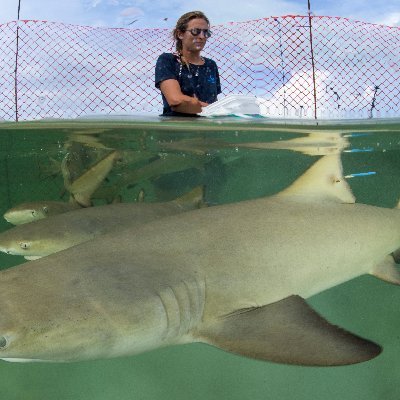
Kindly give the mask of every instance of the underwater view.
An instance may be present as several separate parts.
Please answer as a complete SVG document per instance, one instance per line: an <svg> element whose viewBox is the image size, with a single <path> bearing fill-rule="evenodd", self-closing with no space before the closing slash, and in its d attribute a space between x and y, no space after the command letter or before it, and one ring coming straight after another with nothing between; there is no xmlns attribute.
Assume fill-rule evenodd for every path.
<svg viewBox="0 0 400 400"><path fill-rule="evenodd" d="M127 229L140 232L140 224L154 224L172 215L274 196L288 188L316 163L327 157L340 161L344 176L357 203L389 209L397 208L400 198L400 119L332 121L295 120L289 121L258 118L221 117L217 118L99 117L70 120L48 120L0 124L0 215L0 270L10 270L23 263L32 268L52 253L62 259L60 251L101 236L112 237ZM0 398L10 400L82 400L131 399L152 400L209 399L252 400L271 399L290 400L329 399L398 400L400 392L400 287L364 273L306 298L308 304L331 323L382 346L383 350L380 355L367 361L345 366L308 366L288 365L246 357L203 343L191 343L156 348L133 356L103 357L93 360L69 359L76 362L8 362L0 360ZM118 212L127 204L151 204L151 214L137 212L137 220L129 219L135 212L129 208ZM321 243L316 242L307 250L323 256L325 243L329 242L321 228ZM343 255L343 265L352 262L351 243L344 249L338 240L337 252ZM71 216L77 209L93 212L91 222ZM63 323L71 329L71 322L60 319L59 339L63 341ZM62 281L69 275L67 270L61 276L49 273L49 281L56 279ZM6 232L13 234L12 245L6 246ZM207 259L200 245L195 256ZM336 231L339 237L343 226L338 221ZM45 305L30 304L33 311ZM370 242L380 241L381 231ZM46 299L46 293L34 293L40 298ZM296 244L301 255L301 236ZM276 231L283 231L277 218ZM108 290L106 281L98 290ZM231 218L228 226L235 226L235 218ZM334 224L335 214L326 217ZM289 226L287 247L291 247ZM33 271L26 279L36 279ZM110 245L109 253L119 252ZM78 267L71 258L71 269ZM237 229L251 232L251 227ZM399 263L400 255L395 254L395 261ZM328 222L321 218L320 227ZM175 243L177 254L181 243ZM11 298L6 307L13 307ZM90 332L85 340L90 344ZM265 234L267 247L269 235Z"/></svg>

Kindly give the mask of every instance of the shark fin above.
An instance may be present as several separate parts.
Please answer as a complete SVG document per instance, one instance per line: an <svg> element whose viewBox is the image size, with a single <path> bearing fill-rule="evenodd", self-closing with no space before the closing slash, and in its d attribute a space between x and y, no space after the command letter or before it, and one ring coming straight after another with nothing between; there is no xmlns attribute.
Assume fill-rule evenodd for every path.
<svg viewBox="0 0 400 400"><path fill-rule="evenodd" d="M287 188L276 196L298 196L320 200L334 200L343 203L355 203L355 198L348 184L343 176L341 159L339 155L328 155L321 158L316 162L302 175Z"/></svg>
<svg viewBox="0 0 400 400"><path fill-rule="evenodd" d="M333 366L353 364L369 360L380 354L381 348L376 344L355 335L329 323L316 312L299 296L293 295L282 300L262 307L243 310L229 315L206 327L204 331L200 333L200 340L230 352L253 358L286 364L310 366Z"/></svg>
<svg viewBox="0 0 400 400"><path fill-rule="evenodd" d="M398 285L400 285L400 276L399 265L396 264L397 260L400 255L398 251L393 253L393 255L389 255L380 263L374 267L370 274L386 282Z"/></svg>

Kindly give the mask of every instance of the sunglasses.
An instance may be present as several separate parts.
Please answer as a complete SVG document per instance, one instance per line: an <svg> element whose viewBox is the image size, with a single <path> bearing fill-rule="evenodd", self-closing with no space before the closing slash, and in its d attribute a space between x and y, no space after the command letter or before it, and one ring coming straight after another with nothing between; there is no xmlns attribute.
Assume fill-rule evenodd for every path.
<svg viewBox="0 0 400 400"><path fill-rule="evenodd" d="M186 30L184 31L188 31L194 36L198 36L202 32L205 38L207 38L211 37L212 32L208 29L192 28L194 29Z"/></svg>

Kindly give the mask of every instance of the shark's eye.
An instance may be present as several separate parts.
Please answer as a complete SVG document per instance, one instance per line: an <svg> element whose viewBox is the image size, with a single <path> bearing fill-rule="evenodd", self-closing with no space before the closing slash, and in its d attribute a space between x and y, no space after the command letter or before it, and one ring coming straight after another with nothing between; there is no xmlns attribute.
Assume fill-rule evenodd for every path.
<svg viewBox="0 0 400 400"><path fill-rule="evenodd" d="M7 340L4 336L0 336L0 349L4 349L7 345Z"/></svg>
<svg viewBox="0 0 400 400"><path fill-rule="evenodd" d="M29 249L30 246L29 243L25 242L21 242L20 245L21 249L25 250Z"/></svg>

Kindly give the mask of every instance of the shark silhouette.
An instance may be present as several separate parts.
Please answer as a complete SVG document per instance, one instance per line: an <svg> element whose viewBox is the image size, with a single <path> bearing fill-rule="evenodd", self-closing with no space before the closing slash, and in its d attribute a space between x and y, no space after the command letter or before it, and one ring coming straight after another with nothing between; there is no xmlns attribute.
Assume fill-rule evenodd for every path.
<svg viewBox="0 0 400 400"><path fill-rule="evenodd" d="M164 346L196 342L203 342L240 355L280 363L320 366L346 365L370 360L381 352L380 346L330 323L312 309L303 299L365 273L373 274L385 280L399 285L400 279L393 253L397 258L400 245L400 211L355 203L354 197L342 175L340 157L325 155L288 188L276 195L259 199L201 209L163 218L141 226L107 234L60 252L0 272L0 358L9 361L74 361L131 355Z"/></svg>
<svg viewBox="0 0 400 400"><path fill-rule="evenodd" d="M84 242L106 233L118 231L127 226L133 229L141 224L168 216L205 206L203 188L201 186L195 188L188 193L174 200L166 202L150 203L139 202L111 204L77 209L16 226L0 233L0 251L8 254L24 256L28 260L37 259Z"/></svg>

